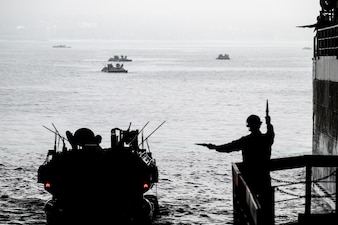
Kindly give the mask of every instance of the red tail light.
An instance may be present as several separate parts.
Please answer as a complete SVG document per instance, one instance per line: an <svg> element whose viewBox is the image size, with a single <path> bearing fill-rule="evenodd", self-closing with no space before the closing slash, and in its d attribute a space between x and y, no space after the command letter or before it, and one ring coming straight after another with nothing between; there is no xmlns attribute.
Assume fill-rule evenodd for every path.
<svg viewBox="0 0 338 225"><path fill-rule="evenodd" d="M51 188L51 184L48 182L46 183L45 183L44 187L45 185L45 189L50 189Z"/></svg>
<svg viewBox="0 0 338 225"><path fill-rule="evenodd" d="M146 191L147 190L149 189L149 185L146 183L144 183L143 187Z"/></svg>

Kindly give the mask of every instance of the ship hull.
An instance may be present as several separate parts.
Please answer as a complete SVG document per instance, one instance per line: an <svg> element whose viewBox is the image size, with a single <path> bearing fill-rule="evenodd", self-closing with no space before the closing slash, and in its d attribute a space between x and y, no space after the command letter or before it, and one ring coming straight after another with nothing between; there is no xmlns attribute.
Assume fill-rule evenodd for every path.
<svg viewBox="0 0 338 225"><path fill-rule="evenodd" d="M140 224L145 225L150 225L158 214L159 209L158 204L157 197L153 195L145 195L140 203L133 205L133 209L130 208L126 211L125 205L128 201L128 197L126 197L125 204L117 201L117 202L112 201L105 204L95 205L95 207L83 207L82 203L78 203L78 207L71 209L64 208L55 200L49 200L45 205L45 209L47 225L69 225L102 224L113 224L136 225Z"/></svg>
<svg viewBox="0 0 338 225"><path fill-rule="evenodd" d="M338 155L338 95L338 60L336 56L316 56L313 61L313 155ZM324 177L328 177L325 183L321 184L328 192L333 193L336 191L335 182L333 182L336 176L330 176L336 169L332 168L314 168L313 175L315 180Z"/></svg>

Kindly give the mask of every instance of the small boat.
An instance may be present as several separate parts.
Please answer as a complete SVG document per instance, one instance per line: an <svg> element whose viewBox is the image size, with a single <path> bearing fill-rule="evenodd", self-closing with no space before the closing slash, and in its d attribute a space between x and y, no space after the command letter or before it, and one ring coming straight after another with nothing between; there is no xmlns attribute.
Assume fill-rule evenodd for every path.
<svg viewBox="0 0 338 225"><path fill-rule="evenodd" d="M111 129L111 148L101 148L100 144L102 139L100 135L95 135L93 131L87 128L81 128L75 131L74 136L70 131L66 132L66 139L57 132L47 128L54 133L56 139L61 138L63 142L63 150L57 150L55 144L53 150L49 150L45 162L38 168L38 182L43 184L45 189L53 196L45 205L45 210L47 221L47 225L76 224L151 224L158 212L158 201L156 195L146 194L158 180L158 171L156 163L149 149L140 148L145 140L139 144L138 140L139 130L129 130L130 126L127 131L117 128ZM65 148L65 139L70 143L71 149Z"/></svg>
<svg viewBox="0 0 338 225"><path fill-rule="evenodd" d="M53 48L71 48L69 46L63 45L57 45L53 46Z"/></svg>
<svg viewBox="0 0 338 225"><path fill-rule="evenodd" d="M216 59L221 60L229 60L230 58L228 54L223 54L225 55L220 54L219 55Z"/></svg>
<svg viewBox="0 0 338 225"><path fill-rule="evenodd" d="M131 59L127 59L127 56L125 56L121 55L120 57L116 55L115 56L111 58L110 57L108 61L121 62L128 62L132 61Z"/></svg>
<svg viewBox="0 0 338 225"><path fill-rule="evenodd" d="M102 72L115 73L127 73L128 71L123 68L123 64L119 65L121 64L116 64L115 68L112 64L106 64L108 65L101 70Z"/></svg>

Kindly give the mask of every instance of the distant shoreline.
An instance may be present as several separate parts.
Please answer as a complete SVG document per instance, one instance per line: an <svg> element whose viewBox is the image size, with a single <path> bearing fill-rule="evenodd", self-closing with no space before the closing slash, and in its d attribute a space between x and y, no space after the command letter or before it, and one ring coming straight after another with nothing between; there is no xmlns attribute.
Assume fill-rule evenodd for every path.
<svg viewBox="0 0 338 225"><path fill-rule="evenodd" d="M67 46L73 43L98 43L96 42L105 43L125 43L144 44L148 46L154 45L169 44L172 46L174 44L179 46L182 45L186 45L193 46L198 45L201 47L213 47L217 46L232 47L297 47L302 48L305 46L312 46L312 42L308 40L285 40L281 41L273 40L274 41L268 40L251 41L243 40L182 40L118 40L96 39L49 39L44 40L22 39L12 39L0 38L0 43L9 42L20 42L39 43L44 42L49 43L52 45L56 45L61 42Z"/></svg>

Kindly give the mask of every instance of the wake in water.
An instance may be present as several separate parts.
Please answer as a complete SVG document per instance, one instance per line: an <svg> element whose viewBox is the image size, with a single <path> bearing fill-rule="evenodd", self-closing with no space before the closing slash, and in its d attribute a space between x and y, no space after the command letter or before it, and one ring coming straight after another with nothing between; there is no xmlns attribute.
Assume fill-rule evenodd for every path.
<svg viewBox="0 0 338 225"><path fill-rule="evenodd" d="M45 224L46 222L44 210L45 199L40 198L43 190L38 190L36 184L36 174L37 170L33 168L13 167L2 164L0 166L1 181L0 186L0 224L33 224L31 225Z"/></svg>

